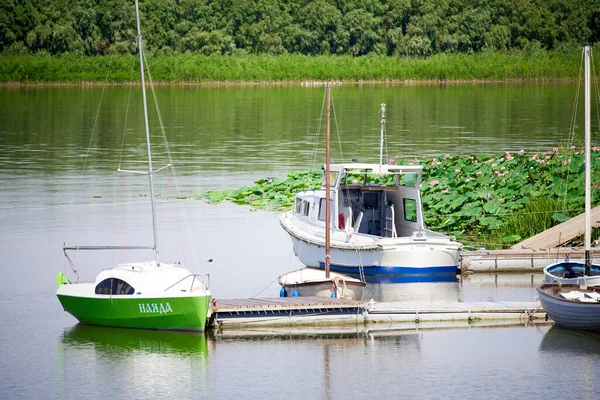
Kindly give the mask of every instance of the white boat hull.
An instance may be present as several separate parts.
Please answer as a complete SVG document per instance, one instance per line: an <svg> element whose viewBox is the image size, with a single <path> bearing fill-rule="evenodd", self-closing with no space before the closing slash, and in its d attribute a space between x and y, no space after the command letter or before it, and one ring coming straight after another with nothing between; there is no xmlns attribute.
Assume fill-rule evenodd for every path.
<svg viewBox="0 0 600 400"><path fill-rule="evenodd" d="M348 235L344 231L334 230L332 234L331 249L331 270L338 272L350 274L360 274L361 266L365 276L436 275L456 275L460 257L460 244L443 236L439 237L421 238L415 239L411 237L387 238L360 234ZM290 236L293 244L294 253L303 264L315 268L324 268L325 250L325 243L324 238L304 232L298 226L291 221L293 217L286 213L281 218L281 224Z"/></svg>

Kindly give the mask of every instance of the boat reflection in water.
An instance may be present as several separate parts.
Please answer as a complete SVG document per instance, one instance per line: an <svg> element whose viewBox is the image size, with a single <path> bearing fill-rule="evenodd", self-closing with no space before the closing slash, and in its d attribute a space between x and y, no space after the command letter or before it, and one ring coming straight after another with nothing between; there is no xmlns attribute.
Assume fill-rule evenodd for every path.
<svg viewBox="0 0 600 400"><path fill-rule="evenodd" d="M556 353L568 353L568 355L579 354L588 357L595 354L596 360L600 352L600 332L596 332L570 329L555 325L546 332L540 344L540 351Z"/></svg>
<svg viewBox="0 0 600 400"><path fill-rule="evenodd" d="M79 324L63 333L57 346L57 368L59 372L58 389L63 395L57 397L74 398L171 398L175 399L194 398L209 398L210 385L207 340L205 335L195 332L167 331L102 327ZM101 382L105 383L98 393L90 393L90 388L96 388Z"/></svg>
<svg viewBox="0 0 600 400"><path fill-rule="evenodd" d="M532 273L476 273L461 277L461 297L463 302L490 301L534 301L536 294L535 287L543 281L543 274L538 272Z"/></svg>
<svg viewBox="0 0 600 400"><path fill-rule="evenodd" d="M379 302L408 301L429 302L454 302L461 301L460 285L457 276L437 275L423 275L421 276L399 276L369 277L367 280L367 286L364 291L363 300L367 300L372 299Z"/></svg>
<svg viewBox="0 0 600 400"><path fill-rule="evenodd" d="M78 324L63 333L62 340L65 350L73 348L78 350L91 349L102 354L103 356L121 358L125 355L132 356L142 356L150 354L204 357L208 356L207 337L202 333L185 331L172 331L114 328Z"/></svg>
<svg viewBox="0 0 600 400"><path fill-rule="evenodd" d="M412 302L472 302L495 301L533 301L535 294L535 287L543 281L543 274L539 273L504 274L476 273L471 275L461 276L426 275L416 276L401 276L367 277L367 286L364 291L363 300L367 301L371 299L380 302L407 301Z"/></svg>

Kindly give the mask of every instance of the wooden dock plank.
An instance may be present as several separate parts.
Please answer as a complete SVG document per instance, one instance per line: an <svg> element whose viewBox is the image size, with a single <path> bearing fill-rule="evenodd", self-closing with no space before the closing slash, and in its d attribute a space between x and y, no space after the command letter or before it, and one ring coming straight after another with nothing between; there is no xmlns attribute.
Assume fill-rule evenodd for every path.
<svg viewBox="0 0 600 400"><path fill-rule="evenodd" d="M365 304L359 301L317 297L279 297L277 298L260 298L238 299L217 299L216 303L213 307L213 311L216 312L228 309L255 309L259 308L266 309L277 309L295 307L299 308L304 307L313 307L317 306L328 307L361 307Z"/></svg>
<svg viewBox="0 0 600 400"><path fill-rule="evenodd" d="M584 233L585 217L585 212L579 215L536 235L525 240L511 247L513 249L548 249L557 247L566 242ZM591 209L591 221L592 227L596 227L600 226L600 206Z"/></svg>

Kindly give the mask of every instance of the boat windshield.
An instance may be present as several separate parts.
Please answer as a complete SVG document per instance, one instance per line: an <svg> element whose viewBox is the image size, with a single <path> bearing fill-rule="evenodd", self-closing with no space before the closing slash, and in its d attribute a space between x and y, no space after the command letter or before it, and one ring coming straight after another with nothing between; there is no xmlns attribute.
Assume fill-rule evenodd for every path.
<svg viewBox="0 0 600 400"><path fill-rule="evenodd" d="M383 175L365 171L363 172L354 170L356 171L349 171L344 177L342 184L351 185L366 185L389 186L400 186L413 187L417 186L419 175L417 172L409 172L389 174L385 174Z"/></svg>
<svg viewBox="0 0 600 400"><path fill-rule="evenodd" d="M330 175L329 173L330 179L330 187L333 188L334 188L337 182L338 177L339 173L338 171L330 171ZM322 175L322 187L325 187L326 185L326 176L325 171Z"/></svg>
<svg viewBox="0 0 600 400"><path fill-rule="evenodd" d="M95 294L106 295L131 295L135 293L134 288L126 282L120 279L114 278L107 278L98 284L95 289Z"/></svg>

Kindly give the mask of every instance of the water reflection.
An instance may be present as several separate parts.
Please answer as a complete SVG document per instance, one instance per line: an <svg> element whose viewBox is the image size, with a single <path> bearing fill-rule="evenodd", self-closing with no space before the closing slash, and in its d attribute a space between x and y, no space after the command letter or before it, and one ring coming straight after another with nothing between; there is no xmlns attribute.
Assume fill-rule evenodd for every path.
<svg viewBox="0 0 600 400"><path fill-rule="evenodd" d="M536 85L502 84L437 86L433 85L400 85L361 87L350 85L336 88L334 95L336 115L341 131L343 149L333 148L332 157L338 159L355 157L372 159L379 142L379 103L388 104L388 119L386 145L390 157L416 157L428 155L513 151L524 149L546 149L559 145L570 122L574 90L573 83ZM322 88L278 87L221 87L217 88L168 86L156 88L166 127L181 173L196 175L198 171L254 172L254 180L267 171L282 173L286 171L309 168L314 159L315 128L323 97ZM17 165L22 172L33 171L49 174L81 168L81 155L86 153L100 98L104 99L91 153L93 168L113 170L120 156L123 127L135 132L142 131L140 90L115 86L80 88L1 88L0 96L0 165ZM143 147L129 147L122 157L138 160ZM158 146L156 152L157 166L162 155ZM31 110L38 111L33 119Z"/></svg>
<svg viewBox="0 0 600 400"><path fill-rule="evenodd" d="M568 389L570 398L591 399L597 399L600 392L600 371L598 367L600 362L600 332L591 332L568 329L558 326L552 326L544 335L539 346L539 352L540 358L547 369L553 371L549 378L548 383L555 380L560 383L567 383L563 388Z"/></svg>
<svg viewBox="0 0 600 400"><path fill-rule="evenodd" d="M362 342L366 336L367 330L364 325L341 325L337 326L316 326L312 327L302 326L278 327L231 328L227 327L222 329L207 331L209 338L217 342L232 340L248 340L248 341L272 339L283 340L310 340L317 339L326 340L330 339L341 340L349 340L348 343L355 342Z"/></svg>
<svg viewBox="0 0 600 400"><path fill-rule="evenodd" d="M469 302L492 301L534 301L535 287L543 281L543 273L530 273L493 274L485 273L479 273L463 276L424 276L406 277L402 276L394 277L377 278L368 282L363 295L363 300L374 300L380 302L408 301L413 302Z"/></svg>
<svg viewBox="0 0 600 400"><path fill-rule="evenodd" d="M86 398L90 399L123 398L186 398L203 397L203 392L211 390L209 376L209 360L206 336L198 333L112 328L77 325L70 329L64 331L57 347L58 393L57 398Z"/></svg>
<svg viewBox="0 0 600 400"><path fill-rule="evenodd" d="M78 324L63 333L62 342L66 348L79 349L91 349L108 357L120 358L146 354L189 356L201 358L208 355L207 338L203 333L190 332L162 331L101 327Z"/></svg>
<svg viewBox="0 0 600 400"><path fill-rule="evenodd" d="M403 283L413 283L436 282L457 282L457 275L423 275L389 276L375 276L367 275L365 280L369 283L380 284Z"/></svg>
<svg viewBox="0 0 600 400"><path fill-rule="evenodd" d="M410 282L398 283L387 279L376 283L368 283L363 294L363 300L368 300L373 299L379 302L410 301L427 302L454 302L461 301L460 287L459 282L455 275L450 277L422 277L422 282L413 277Z"/></svg>
<svg viewBox="0 0 600 400"><path fill-rule="evenodd" d="M558 326L552 326L545 334L540 344L539 351L558 353L563 353L587 355L593 354L600 355L600 332L593 332L569 329Z"/></svg>
<svg viewBox="0 0 600 400"><path fill-rule="evenodd" d="M461 277L461 297L463 302L492 301L514 301L531 302L535 300L535 287L543 281L543 273L538 272L534 273L509 273L499 274L477 273Z"/></svg>

